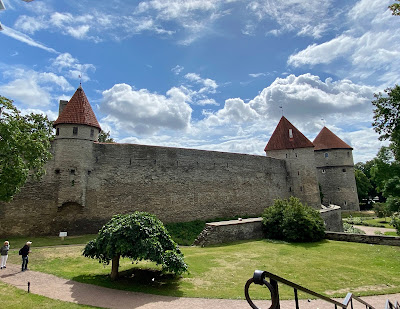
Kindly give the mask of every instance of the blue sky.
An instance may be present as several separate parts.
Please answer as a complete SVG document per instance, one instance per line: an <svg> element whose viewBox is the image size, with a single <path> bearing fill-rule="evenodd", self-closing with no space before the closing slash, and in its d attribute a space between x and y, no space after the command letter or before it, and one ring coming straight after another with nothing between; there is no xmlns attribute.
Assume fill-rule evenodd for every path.
<svg viewBox="0 0 400 309"><path fill-rule="evenodd" d="M282 113L312 141L324 125L353 147L354 162L371 160L383 144L371 127L373 94L400 82L400 18L393 16L387 8L393 1L377 0L342 1L296 0L165 0L133 1L113 0L103 1L37 0L27 3L20 0L3 0L6 10L0 12L0 21L4 30L0 32L0 94L14 100L18 108L25 112L35 111L47 114L54 121L57 116L59 99L70 99L78 86L82 75L82 85L103 130L109 131L117 142L148 144L264 155L263 150Z"/></svg>

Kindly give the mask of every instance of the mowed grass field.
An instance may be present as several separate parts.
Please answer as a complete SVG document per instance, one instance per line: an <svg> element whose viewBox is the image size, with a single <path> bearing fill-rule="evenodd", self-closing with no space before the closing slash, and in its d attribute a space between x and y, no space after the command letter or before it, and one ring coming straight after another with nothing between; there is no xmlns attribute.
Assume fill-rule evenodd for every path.
<svg viewBox="0 0 400 309"><path fill-rule="evenodd" d="M212 247L181 247L190 272L176 278L161 273L160 268L152 263L146 262L133 263L127 259L121 260L121 279L115 282L110 281L109 276L111 264L105 266L81 255L83 245L35 248L33 243L29 265L30 269L53 274L57 276L82 282L119 289L174 296L217 298L244 299L244 285L256 269L269 271L312 290L330 297L344 297L348 291L360 295L370 295L394 293L400 292L400 247L385 246L331 241L326 240L315 243L290 243L259 240ZM250 292L253 299L269 298L268 289L253 285ZM280 286L280 299L293 299L293 290ZM17 251L10 251L9 262L19 264L20 258ZM309 298L307 294L300 294L300 297Z"/></svg>

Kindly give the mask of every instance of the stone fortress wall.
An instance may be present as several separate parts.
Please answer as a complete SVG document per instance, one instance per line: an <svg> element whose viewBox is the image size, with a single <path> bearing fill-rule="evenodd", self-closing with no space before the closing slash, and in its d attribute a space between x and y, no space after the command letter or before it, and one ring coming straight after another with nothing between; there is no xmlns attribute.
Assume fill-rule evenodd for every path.
<svg viewBox="0 0 400 309"><path fill-rule="evenodd" d="M94 233L116 213L130 213L137 210L150 212L156 215L164 222L174 222L248 215L259 216L265 207L272 204L274 199L289 197L290 180L287 176L285 161L261 156L130 144L113 144L91 143L91 147L84 147L76 140L56 140L53 144L53 158L47 165L47 173L39 183L28 183L12 202L0 204L0 235L22 234L26 235L43 234L53 234L66 230L69 234Z"/></svg>
<svg viewBox="0 0 400 309"><path fill-rule="evenodd" d="M351 147L345 144L345 149L330 149L323 152L314 151L314 145L304 136L300 137L307 146L268 151L268 157L242 154L132 144L96 143L100 127L83 90L80 86L69 102L61 101L59 118L54 123L56 134L51 150L53 157L46 165L46 175L38 182L28 182L9 204L0 202L0 235L57 235L59 231L67 231L69 235L85 233L94 233L115 214L131 213L135 211L146 211L154 214L164 222L183 222L201 219L229 218L235 216L260 216L264 209L272 204L275 199L296 196L303 202L317 209L321 208L318 185L320 181L326 201L338 205L347 210L359 210L355 183ZM297 134L302 134L286 120L282 122ZM285 127L282 137L274 140L278 144L288 136ZM328 159L322 156L325 152L329 152ZM298 140L291 135L289 142Z"/></svg>

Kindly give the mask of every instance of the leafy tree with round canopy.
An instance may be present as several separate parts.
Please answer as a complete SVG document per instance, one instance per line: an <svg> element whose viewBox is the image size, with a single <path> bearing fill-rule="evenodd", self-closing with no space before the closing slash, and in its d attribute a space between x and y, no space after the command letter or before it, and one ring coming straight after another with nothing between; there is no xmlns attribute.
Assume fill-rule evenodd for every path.
<svg viewBox="0 0 400 309"><path fill-rule="evenodd" d="M111 279L114 280L118 278L118 270L120 257L129 258L136 261L147 260L153 261L158 265L162 265L163 271L171 272L176 274L180 274L187 271L187 266L184 261L184 257L176 243L172 239L168 232L160 220L155 216L145 212L136 212L132 214L113 216L111 220L102 227L97 236L97 238L89 242L84 249L83 256L99 260L99 263L108 264L112 261Z"/></svg>
<svg viewBox="0 0 400 309"><path fill-rule="evenodd" d="M52 122L48 120L46 116L32 113L28 115L22 115L20 111L13 105L13 101L0 95L0 201L10 201L13 197L27 181L29 176L38 179L45 173L44 164L51 158L51 154L49 150L51 146L50 141L53 131Z"/></svg>

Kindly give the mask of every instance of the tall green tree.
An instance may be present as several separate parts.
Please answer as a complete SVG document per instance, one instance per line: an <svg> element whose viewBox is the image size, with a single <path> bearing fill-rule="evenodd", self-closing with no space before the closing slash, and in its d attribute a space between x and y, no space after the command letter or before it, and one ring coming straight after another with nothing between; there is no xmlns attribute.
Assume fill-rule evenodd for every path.
<svg viewBox="0 0 400 309"><path fill-rule="evenodd" d="M372 189L372 186L369 179L368 178L361 170L355 169L355 178L356 182L357 190L359 201L361 201L364 199L368 198L370 190Z"/></svg>
<svg viewBox="0 0 400 309"><path fill-rule="evenodd" d="M187 270L187 266L184 261L184 257L176 243L172 239L161 221L153 215L143 212L134 212L136 213L125 215L114 215L111 220L102 227L97 236L97 238L89 242L84 249L83 256L98 259L100 263L107 264L112 260L111 279L114 280L118 278L118 270L120 257L127 258L137 261L148 260L155 262L159 265L162 265L163 270L179 274Z"/></svg>
<svg viewBox="0 0 400 309"><path fill-rule="evenodd" d="M113 138L111 137L110 136L110 131L107 132L101 131L98 136L98 141L101 142L109 143L113 143L115 142Z"/></svg>
<svg viewBox="0 0 400 309"><path fill-rule="evenodd" d="M394 3L390 5L389 8L392 12L392 15L395 15L400 16L400 3ZM394 1L400 2L400 0L396 0Z"/></svg>
<svg viewBox="0 0 400 309"><path fill-rule="evenodd" d="M390 146L394 153L396 160L400 160L400 86L396 85L392 88L388 88L384 90L385 94L379 93L374 95L375 99L371 103L375 106L374 111L374 120L373 125L376 132L380 134L380 140L390 140L391 144Z"/></svg>
<svg viewBox="0 0 400 309"><path fill-rule="evenodd" d="M53 131L52 124L45 116L38 114L22 115L20 111L13 105L13 101L0 95L0 201L10 201L13 197L26 182L29 176L38 180L45 172L44 166L51 156L50 150L50 139Z"/></svg>
<svg viewBox="0 0 400 309"><path fill-rule="evenodd" d="M371 169L371 176L375 183L378 191L383 193L386 198L389 195L384 193L386 192L384 191L386 183L392 178L400 174L400 166L399 162L395 160L393 150L389 147L384 146L379 151L376 158L373 159L374 163ZM390 191L386 191L387 194Z"/></svg>

